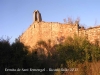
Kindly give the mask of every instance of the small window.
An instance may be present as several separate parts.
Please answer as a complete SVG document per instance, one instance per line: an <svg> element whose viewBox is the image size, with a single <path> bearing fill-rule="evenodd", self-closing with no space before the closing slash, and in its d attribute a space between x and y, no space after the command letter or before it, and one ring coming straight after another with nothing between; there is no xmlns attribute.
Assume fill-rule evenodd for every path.
<svg viewBox="0 0 100 75"><path fill-rule="evenodd" d="M34 27L35 29L35 24Z"/></svg>

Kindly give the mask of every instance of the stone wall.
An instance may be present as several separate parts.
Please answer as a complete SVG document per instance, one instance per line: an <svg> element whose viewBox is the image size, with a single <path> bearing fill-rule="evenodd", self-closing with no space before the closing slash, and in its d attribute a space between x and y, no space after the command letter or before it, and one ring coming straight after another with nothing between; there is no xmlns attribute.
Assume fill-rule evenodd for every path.
<svg viewBox="0 0 100 75"><path fill-rule="evenodd" d="M82 30L79 30L79 35L82 36L86 36L88 40L92 43L94 43L96 41L100 42L100 26L96 27L94 27Z"/></svg>
<svg viewBox="0 0 100 75"><path fill-rule="evenodd" d="M35 22L31 25L30 26L20 37L20 41L24 43L26 45L31 47L31 48L38 42L36 41L42 40L46 41L50 39L52 41L55 43L59 43L64 41L66 37L71 36L75 35L73 34L78 34L78 26L76 25L67 24L63 24L56 22Z"/></svg>
<svg viewBox="0 0 100 75"><path fill-rule="evenodd" d="M64 24L56 22L45 22L41 21L43 22L35 22L31 25L30 26L20 37L20 41L26 45L27 46L31 46L29 47L33 48L37 42L41 40L48 41L49 39L55 43L57 43L55 44L59 43L63 42L68 36L72 36L71 37L75 35L75 34L79 36L85 36L89 41L93 43L94 43L97 39L99 43L100 41L100 27L96 27L85 29L81 29L77 26L79 25Z"/></svg>
<svg viewBox="0 0 100 75"><path fill-rule="evenodd" d="M73 37L75 34L79 36L85 36L89 41L93 43L94 43L97 39L99 43L100 41L100 26L96 27L88 28L89 29L84 29L84 27L80 27L78 24L78 21L75 22L75 24L66 24L55 22L46 22L42 21L41 13L37 10L35 10L33 14L34 15L33 19L34 17L34 21L32 25L30 25L30 26L20 37L20 42L24 43L24 45L29 46L31 47L29 48L33 48L36 44L38 41L42 40L46 41L50 40L54 42L56 44L58 44L64 42L65 39L69 36Z"/></svg>

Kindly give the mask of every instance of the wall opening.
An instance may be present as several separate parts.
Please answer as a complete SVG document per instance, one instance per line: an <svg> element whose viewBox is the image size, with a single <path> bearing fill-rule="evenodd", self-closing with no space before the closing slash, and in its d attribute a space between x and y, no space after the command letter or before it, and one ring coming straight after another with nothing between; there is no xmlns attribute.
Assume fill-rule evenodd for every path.
<svg viewBox="0 0 100 75"><path fill-rule="evenodd" d="M37 10L35 10L34 13L34 21L41 22L42 20L42 18L40 12Z"/></svg>

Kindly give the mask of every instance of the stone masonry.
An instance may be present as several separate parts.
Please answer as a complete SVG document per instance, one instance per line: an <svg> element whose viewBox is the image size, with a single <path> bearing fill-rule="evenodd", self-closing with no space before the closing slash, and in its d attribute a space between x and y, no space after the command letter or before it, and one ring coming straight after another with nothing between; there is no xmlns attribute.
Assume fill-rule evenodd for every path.
<svg viewBox="0 0 100 75"><path fill-rule="evenodd" d="M42 40L46 41L50 39L52 41L57 44L57 43L61 43L62 42L69 36L73 37L75 34L79 36L86 36L87 38L90 42L94 42L96 40L100 41L100 27L98 27L100 26L86 29L83 28L83 29L79 27L79 25L77 21L75 24L69 24L54 22L46 22L42 21L41 13L37 10L35 10L33 14L34 16L34 20L33 24L31 24L27 30L20 36L20 42L24 43L24 45L29 46L31 47L29 48L33 48L37 42L37 41Z"/></svg>

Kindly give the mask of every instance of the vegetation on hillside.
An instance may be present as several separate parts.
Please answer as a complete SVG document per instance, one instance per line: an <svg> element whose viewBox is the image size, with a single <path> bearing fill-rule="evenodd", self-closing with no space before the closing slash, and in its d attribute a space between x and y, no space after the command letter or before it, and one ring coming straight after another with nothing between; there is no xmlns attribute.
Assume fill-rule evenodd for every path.
<svg viewBox="0 0 100 75"><path fill-rule="evenodd" d="M61 43L63 44L58 44L52 45L52 41L48 40L48 42L42 41L37 42L37 43L32 53L29 53L28 51L28 47L24 46L25 45L18 40L17 39L14 43L10 44L8 40L1 39L0 42L0 75L99 75L100 73L100 48L97 41L95 44L88 43L90 42L84 38L86 37L80 37L74 36L74 38L68 37L65 42ZM33 69L37 69L37 71L33 71ZM52 70L57 70L55 71L50 71ZM41 69L40 71L38 70ZM12 70L14 71L11 71Z"/></svg>

